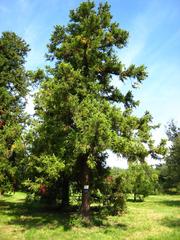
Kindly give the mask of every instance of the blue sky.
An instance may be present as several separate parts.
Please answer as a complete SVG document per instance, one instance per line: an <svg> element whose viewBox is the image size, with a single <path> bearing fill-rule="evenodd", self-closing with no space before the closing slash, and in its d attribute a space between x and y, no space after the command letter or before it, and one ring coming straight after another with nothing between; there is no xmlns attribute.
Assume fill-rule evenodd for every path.
<svg viewBox="0 0 180 240"><path fill-rule="evenodd" d="M119 22L121 27L129 31L130 35L129 41L126 48L118 52L119 57L127 66L132 63L137 65L144 64L147 68L149 76L144 82L140 88L134 92L135 98L140 100L141 104L136 111L136 115L142 115L145 110L149 110L153 115L155 123L161 123L161 127L154 135L155 139L160 139L164 133L164 126L172 117L178 123L180 123L180 0L109 0L111 7L111 12L115 21ZM44 55L46 52L46 46L49 41L50 35L53 30L53 26L57 24L65 25L68 21L68 16L69 10L78 7L80 0L0 0L0 32L7 31L14 31L23 38L30 44L31 51L27 59L26 65L28 69L34 69L44 66L45 62ZM116 79L115 84L121 87L123 87ZM32 109L32 104L30 104L28 109ZM101 1L94 1L98 3Z"/></svg>

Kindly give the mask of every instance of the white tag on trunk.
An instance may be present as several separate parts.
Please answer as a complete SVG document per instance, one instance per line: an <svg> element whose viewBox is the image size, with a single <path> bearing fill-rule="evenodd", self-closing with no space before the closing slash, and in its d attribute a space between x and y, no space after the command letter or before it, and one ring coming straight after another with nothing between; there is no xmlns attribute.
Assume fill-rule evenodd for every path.
<svg viewBox="0 0 180 240"><path fill-rule="evenodd" d="M89 185L84 185L84 189L87 190L89 189Z"/></svg>

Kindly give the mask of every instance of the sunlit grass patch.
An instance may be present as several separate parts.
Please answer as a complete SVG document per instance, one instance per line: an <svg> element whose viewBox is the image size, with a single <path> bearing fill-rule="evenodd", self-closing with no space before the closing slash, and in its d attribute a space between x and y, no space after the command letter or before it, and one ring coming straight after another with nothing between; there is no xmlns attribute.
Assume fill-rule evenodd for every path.
<svg viewBox="0 0 180 240"><path fill-rule="evenodd" d="M57 209L45 209L38 205L26 205L25 200L26 194L22 193L17 193L13 195L7 195L0 198L0 240L61 240L59 239L67 240L73 239L78 240L92 240L96 239L101 240L112 240L116 239L123 240L162 240L166 239L171 240L180 240L180 196L157 195L148 197L145 201L136 203L132 201L128 201L128 206L127 213L120 216L105 216L96 212L92 213L92 222L88 225L83 224L82 220L79 216L78 212L64 213Z"/></svg>

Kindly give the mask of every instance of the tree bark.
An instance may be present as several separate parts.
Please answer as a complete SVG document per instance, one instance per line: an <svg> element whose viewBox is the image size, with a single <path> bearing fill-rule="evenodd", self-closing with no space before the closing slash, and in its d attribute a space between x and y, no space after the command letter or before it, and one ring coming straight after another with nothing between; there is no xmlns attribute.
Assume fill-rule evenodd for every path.
<svg viewBox="0 0 180 240"><path fill-rule="evenodd" d="M89 168L87 162L87 158L85 159L83 159L82 166L82 199L81 212L82 216L86 218L87 219L89 219L90 213L90 201L89 184Z"/></svg>
<svg viewBox="0 0 180 240"><path fill-rule="evenodd" d="M4 194L4 191L2 190L0 190L0 196L1 198Z"/></svg>

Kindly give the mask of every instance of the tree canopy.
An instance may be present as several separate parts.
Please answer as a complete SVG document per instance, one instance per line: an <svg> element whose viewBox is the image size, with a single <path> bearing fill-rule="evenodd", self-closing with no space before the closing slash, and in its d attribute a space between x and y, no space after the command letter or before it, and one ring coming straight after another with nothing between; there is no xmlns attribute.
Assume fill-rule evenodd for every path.
<svg viewBox="0 0 180 240"><path fill-rule="evenodd" d="M22 132L24 120L24 116L23 112L25 107L25 97L28 91L28 75L24 67L25 58L29 50L29 46L18 36L12 32L3 32L0 38L0 192L11 190L13 186L15 187L18 177L16 176L17 168L17 155L19 159L22 154L23 149L22 138L21 134Z"/></svg>
<svg viewBox="0 0 180 240"><path fill-rule="evenodd" d="M89 189L93 184L93 172L97 167L99 163L103 169L103 160L102 155L108 149L125 157L130 161L136 160L143 161L150 154L155 157L155 153L159 153L164 151L164 142L161 142L159 146L155 148L150 131L153 128L151 115L147 112L140 118L133 114L133 108L138 107L138 101L135 101L131 90L124 94L122 90L114 86L112 81L114 76L118 76L120 82L124 83L130 79L132 82L132 88L136 88L137 84L142 82L147 76L146 68L143 65L139 66L131 65L126 67L118 57L117 50L126 47L129 35L127 31L122 29L119 24L113 21L110 11L110 7L108 3L100 3L97 9L93 1L87 1L81 3L77 9L71 11L69 16L70 20L67 26L56 25L48 45L48 50L47 59L55 64L52 67L52 63L47 69L47 73L42 81L40 81L40 86L35 98L36 120L35 126L32 130L32 136L31 153L40 158L45 155L54 155L64 167L59 171L59 176L54 183L54 186L66 186L68 191L69 180L77 177L77 171L79 174L79 184L82 191L82 204L81 211L86 217L89 213Z"/></svg>

